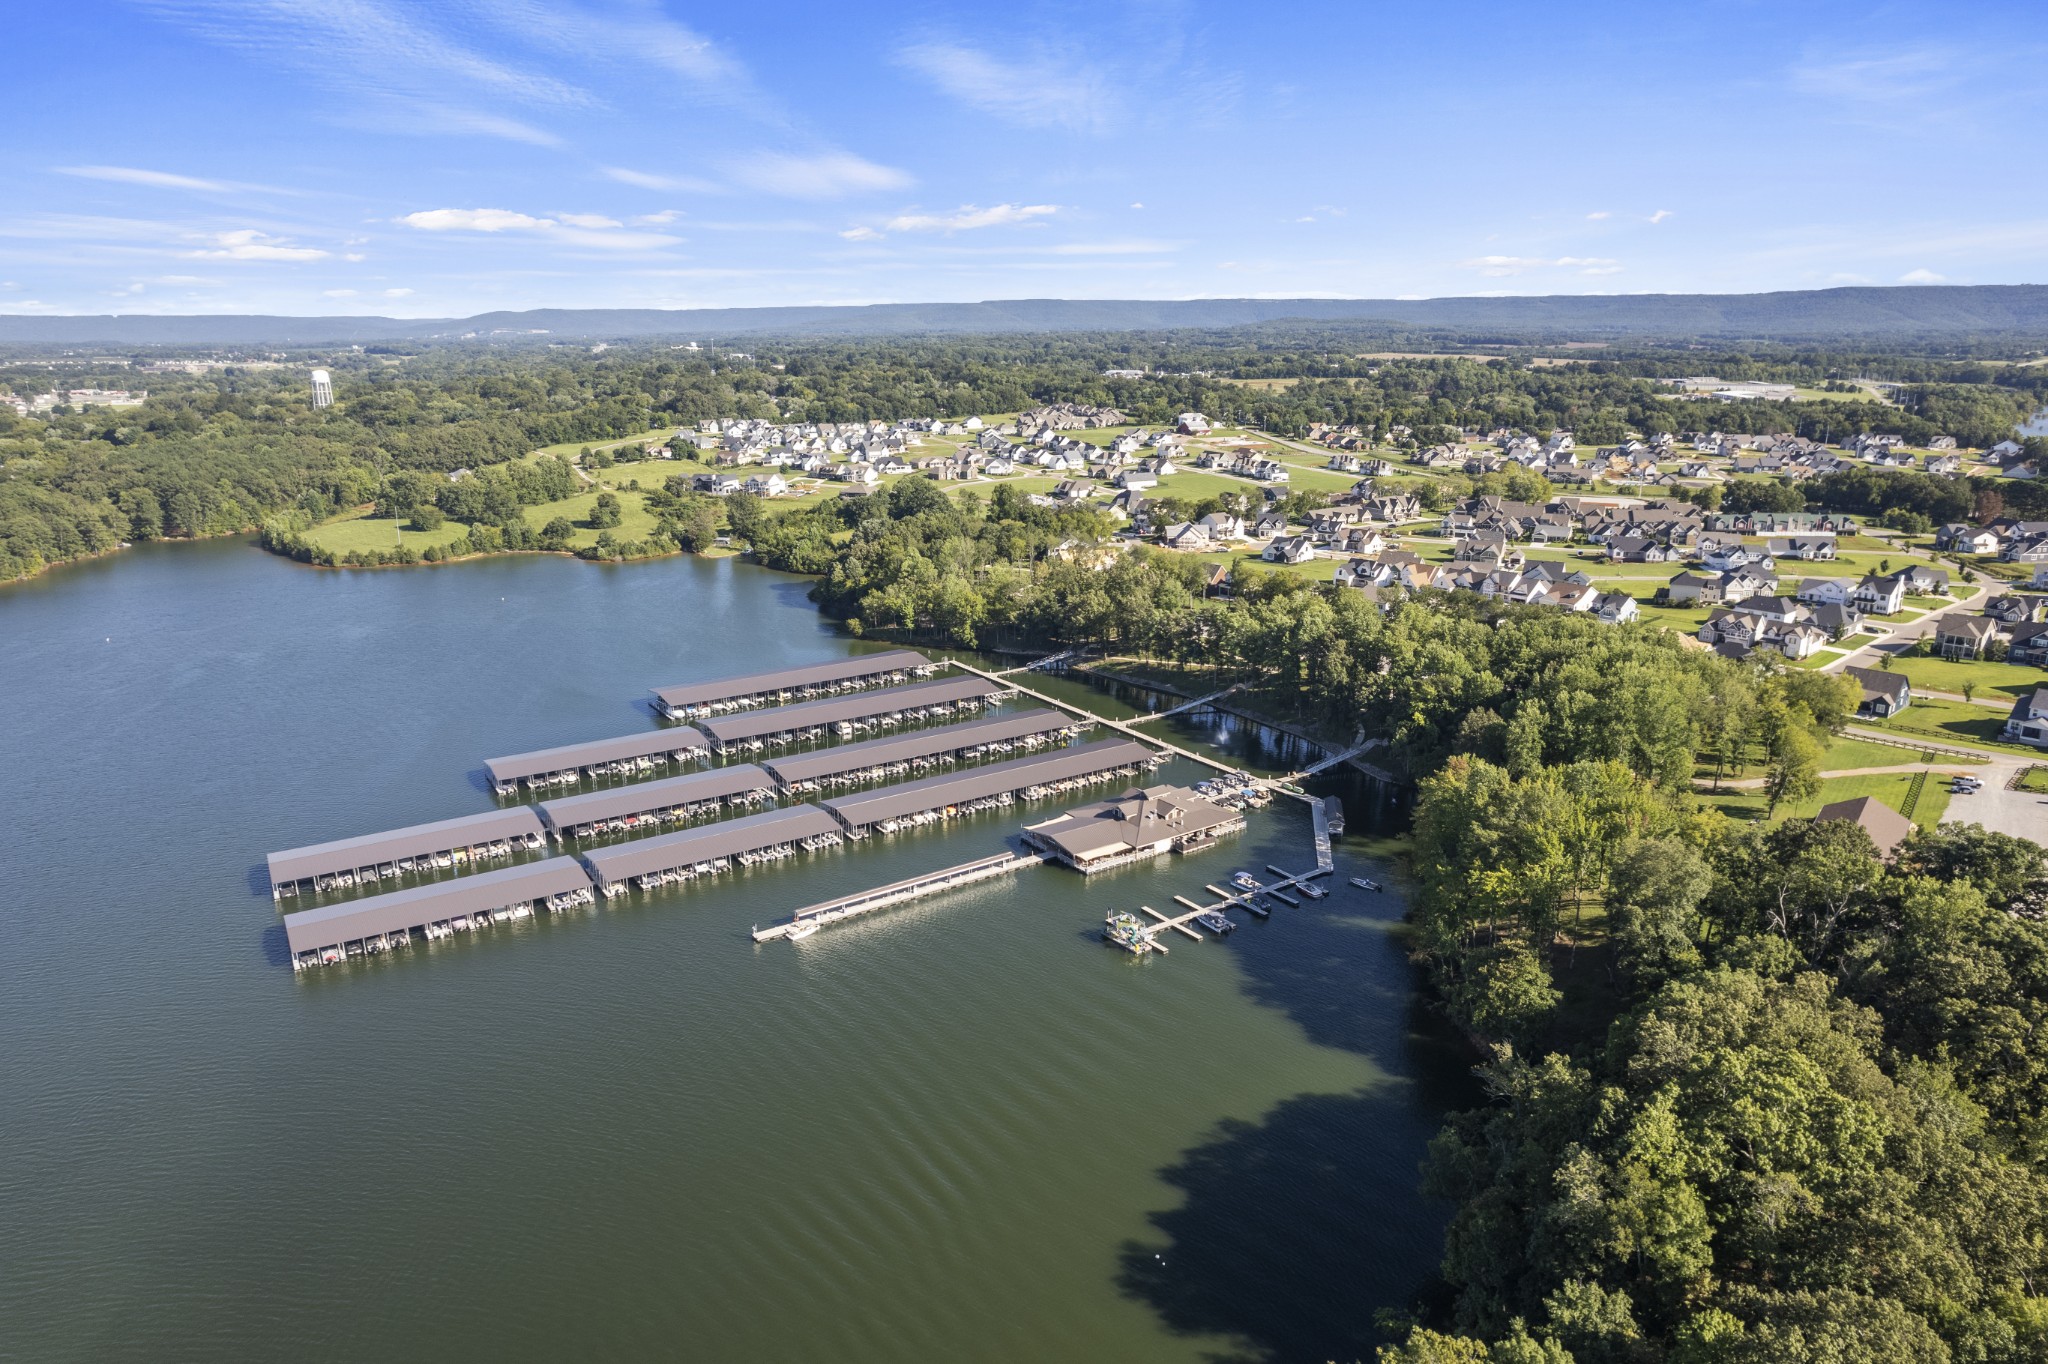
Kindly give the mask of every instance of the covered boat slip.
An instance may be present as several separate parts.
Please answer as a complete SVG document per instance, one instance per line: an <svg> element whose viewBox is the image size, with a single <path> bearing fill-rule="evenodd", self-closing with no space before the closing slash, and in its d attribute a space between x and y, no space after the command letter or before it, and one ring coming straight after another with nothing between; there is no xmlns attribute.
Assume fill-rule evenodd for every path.
<svg viewBox="0 0 2048 1364"><path fill-rule="evenodd" d="M743 750L750 751L833 734L843 738L859 732L950 714L979 706L1006 692L1001 685L979 677L943 679L871 691L856 696L810 701L726 718L696 722L722 753Z"/></svg>
<svg viewBox="0 0 2048 1364"><path fill-rule="evenodd" d="M726 804L756 804L774 797L774 779L763 768L750 764L740 764L654 781L541 802L537 809L551 832L558 838L587 837L636 829L713 813Z"/></svg>
<svg viewBox="0 0 2048 1364"><path fill-rule="evenodd" d="M812 805L797 805L588 852L582 856L606 898L625 893L635 884L644 889L727 870L735 860L747 864L793 856L799 847L811 851L841 843L841 828L831 817Z"/></svg>
<svg viewBox="0 0 2048 1364"><path fill-rule="evenodd" d="M886 652L710 682L658 688L654 691L656 708L672 719L692 719L736 709L828 695L843 691L930 675L939 666L916 651L895 650Z"/></svg>
<svg viewBox="0 0 2048 1364"><path fill-rule="evenodd" d="M1018 798L1031 799L1068 790L1112 776L1133 775L1162 760L1153 750L1130 740L1104 740L1053 752L820 802L853 836L861 837L1011 803Z"/></svg>
<svg viewBox="0 0 2048 1364"><path fill-rule="evenodd" d="M1084 729L1085 724L1056 710L1041 708L778 758L762 764L789 794L798 795L829 787L863 784L943 763L1032 748L1059 741Z"/></svg>
<svg viewBox="0 0 2048 1364"><path fill-rule="evenodd" d="M511 857L516 847L535 851L544 845L542 822L533 808L521 806L269 854L267 861L274 899L344 889L412 872L428 873L473 865L496 857Z"/></svg>
<svg viewBox="0 0 2048 1364"><path fill-rule="evenodd" d="M587 777L637 777L651 772L664 763L682 764L709 757L709 742L693 728L671 728L485 760L485 767L499 795L516 795L521 784L531 789L574 784Z"/></svg>
<svg viewBox="0 0 2048 1364"><path fill-rule="evenodd" d="M419 929L431 940L509 920L530 917L536 903L555 910L593 901L588 871L575 858L557 857L526 865L502 868L448 882L411 888L347 903L291 913L283 918L295 969L338 962L352 956L377 953L410 943L411 930Z"/></svg>

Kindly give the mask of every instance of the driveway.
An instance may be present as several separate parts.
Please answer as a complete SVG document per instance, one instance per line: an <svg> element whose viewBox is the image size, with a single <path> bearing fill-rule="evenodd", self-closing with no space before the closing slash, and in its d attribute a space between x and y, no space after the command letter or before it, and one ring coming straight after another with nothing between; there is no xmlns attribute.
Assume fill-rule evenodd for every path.
<svg viewBox="0 0 2048 1364"><path fill-rule="evenodd" d="M2033 760L1997 757L1989 771L1984 772L1985 787L1974 795L1957 795L1952 798L1945 814L1946 820L1979 824L1987 830L2020 837L2048 846L2048 795L2009 788L2009 784L2019 771L2034 764Z"/></svg>
<svg viewBox="0 0 2048 1364"><path fill-rule="evenodd" d="M1898 654L1914 643L1932 634L1940 618L1951 613L1966 613L1979 607L1991 597L1995 588L2002 589L2008 585L2001 582L1986 582L1968 597L1928 612L1916 620L1887 628L1889 632L1882 640L1869 644L1822 665L1821 671L1835 671L1852 664L1864 667L1873 667L1881 654Z"/></svg>

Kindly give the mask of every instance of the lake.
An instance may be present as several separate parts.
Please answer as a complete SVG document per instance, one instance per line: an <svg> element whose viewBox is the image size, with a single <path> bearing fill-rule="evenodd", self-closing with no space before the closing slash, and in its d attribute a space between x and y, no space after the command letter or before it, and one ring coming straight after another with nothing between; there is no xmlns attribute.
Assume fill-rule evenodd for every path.
<svg viewBox="0 0 2048 1364"><path fill-rule="evenodd" d="M1024 807L350 966L294 976L260 866L265 852L490 809L482 758L649 728L648 688L844 656L859 647L821 621L796 580L727 558L608 566L521 556L426 570L320 572L222 541L147 547L0 590L1 887L0 1354L34 1360L694 1359L724 1361L1330 1360L1369 1356L1375 1307L1405 1302L1435 1266L1446 1209L1418 1197L1416 1166L1445 1109L1471 1102L1466 1057L1430 1024L1396 934L1400 899L1355 892L1373 803L1352 786L1331 897L1160 959L1130 960L1098 940L1106 908L1166 903L1233 870L1312 862L1306 812L1281 799L1218 850L1088 879L1048 866L879 914L799 943L752 944L747 929L812 901L1000 850ZM1215 715L1169 722L1184 741L1256 746L1251 728Z"/></svg>

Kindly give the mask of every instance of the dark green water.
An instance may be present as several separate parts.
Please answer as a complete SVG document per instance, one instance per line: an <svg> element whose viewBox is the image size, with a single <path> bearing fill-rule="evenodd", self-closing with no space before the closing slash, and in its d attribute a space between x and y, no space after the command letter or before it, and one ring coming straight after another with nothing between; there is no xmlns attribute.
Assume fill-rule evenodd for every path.
<svg viewBox="0 0 2048 1364"><path fill-rule="evenodd" d="M1369 1355L1373 1307L1404 1300L1435 1263L1442 1211L1415 1195L1415 1165L1446 1104L1464 1102L1463 1057L1428 1038L1392 928L1398 901L1351 892L1137 963L1096 939L1105 907L1169 901L1236 868L1309 861L1306 815L1281 801L1224 849L1089 881L1049 868L895 910L796 944L751 945L745 930L799 904L997 850L1019 810L345 969L293 977L259 867L266 851L490 808L481 758L643 728L648 687L844 655L793 581L730 561L673 560L608 570L556 559L504 559L432 571L318 573L227 542L141 550L0 591L0 1057L0 1356L30 1360L686 1359L716 1361L1330 1360ZM1255 745L1207 720L1181 734ZM1365 864L1339 847L1339 878Z"/></svg>

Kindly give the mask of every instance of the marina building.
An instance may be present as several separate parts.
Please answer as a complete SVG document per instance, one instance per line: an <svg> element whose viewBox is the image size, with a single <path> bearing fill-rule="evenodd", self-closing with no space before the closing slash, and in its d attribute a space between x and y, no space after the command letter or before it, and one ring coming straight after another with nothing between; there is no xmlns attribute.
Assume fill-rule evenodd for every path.
<svg viewBox="0 0 2048 1364"><path fill-rule="evenodd" d="M797 805L592 851L582 855L601 893L610 898L636 887L647 889L728 870L736 862L747 865L794 856L799 849L811 851L841 843L841 830L831 817L812 805Z"/></svg>
<svg viewBox="0 0 2048 1364"><path fill-rule="evenodd" d="M1207 801L1188 789L1160 784L1072 810L1050 820L1025 827L1026 843L1085 875L1173 852L1186 852L1208 844L1224 834L1243 830L1246 820L1243 812Z"/></svg>
<svg viewBox="0 0 2048 1364"><path fill-rule="evenodd" d="M843 738L871 730L891 727L977 708L1006 691L1000 684L978 676L942 679L869 691L853 696L816 700L721 718L695 721L720 753L750 752L833 735Z"/></svg>
<svg viewBox="0 0 2048 1364"><path fill-rule="evenodd" d="M1037 709L812 751L766 762L762 764L788 794L801 795L831 787L864 785L951 762L975 760L993 754L1027 751L1060 742L1082 731L1086 725L1061 712L1046 708Z"/></svg>
<svg viewBox="0 0 2048 1364"><path fill-rule="evenodd" d="M485 760L485 767L499 796L516 795L521 785L534 790L577 784L584 778L635 778L649 774L664 764L682 765L709 757L709 741L694 729L678 727Z"/></svg>
<svg viewBox="0 0 2048 1364"><path fill-rule="evenodd" d="M639 829L713 814L726 805L738 806L759 804L773 799L775 781L763 768L750 764L740 764L659 780L549 800L537 806L542 819L556 838L584 838Z"/></svg>
<svg viewBox="0 0 2048 1364"><path fill-rule="evenodd" d="M273 853L266 858L274 899L336 891L409 873L468 868L493 859L510 857L516 847L537 850L544 846L541 817L530 807L517 807Z"/></svg>
<svg viewBox="0 0 2048 1364"><path fill-rule="evenodd" d="M811 699L870 686L886 685L929 676L940 666L913 650L897 650L705 683L658 688L654 693L657 709L672 720L688 720L745 708Z"/></svg>
<svg viewBox="0 0 2048 1364"><path fill-rule="evenodd" d="M1162 760L1153 750L1130 740L1105 740L820 802L853 838L897 830L1013 803L1017 799L1035 799L1114 777L1131 777Z"/></svg>
<svg viewBox="0 0 2048 1364"><path fill-rule="evenodd" d="M593 901L589 875L575 858L558 857L523 865L499 868L472 876L285 915L284 924L295 971L407 946L415 929L431 940L531 916L536 906L559 910Z"/></svg>

